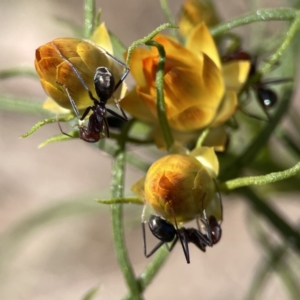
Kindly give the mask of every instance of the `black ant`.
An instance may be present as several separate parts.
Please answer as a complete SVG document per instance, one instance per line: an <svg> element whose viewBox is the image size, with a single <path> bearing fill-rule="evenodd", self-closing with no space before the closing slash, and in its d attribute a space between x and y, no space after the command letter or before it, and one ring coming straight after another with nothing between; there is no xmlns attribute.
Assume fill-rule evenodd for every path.
<svg viewBox="0 0 300 300"><path fill-rule="evenodd" d="M210 216L208 220L205 218L206 235L201 232L201 231L194 228L186 228L184 227L178 228L176 221L175 226L170 222L162 217L158 215L151 215L149 219L148 223L150 230L155 237L161 241L147 254L146 241L146 237L145 222L142 222L143 237L144 247L144 253L147 258L154 254L164 243L170 252L174 247L179 239L181 243L187 263L189 264L190 260L188 243L192 243L196 245L201 251L206 252L206 245L211 247L215 244L218 243L220 239L222 234L222 230L220 225L214 216ZM171 242L173 241L172 245L169 247L167 243Z"/></svg>
<svg viewBox="0 0 300 300"><path fill-rule="evenodd" d="M269 120L270 120L270 115L269 117L268 109L272 108L277 103L278 99L277 94L273 90L268 88L267 85L272 84L281 83L291 81L287 78L282 79L272 79L263 81L259 80L249 85L253 88L256 94L258 101ZM248 52L241 50L243 49L239 49L235 51L223 56L222 59L223 62L227 62L235 60L251 60L251 65L248 77L248 82L257 72L257 57L252 57ZM246 85L247 87L247 82Z"/></svg>
<svg viewBox="0 0 300 300"><path fill-rule="evenodd" d="M63 60L67 62L72 69L83 86L87 91L91 100L94 102L94 106L88 106L81 117L74 100L72 98L67 87L62 82L56 82L65 89L73 109L79 120L83 121L90 111L92 111L87 126L79 125L79 137L86 142L94 143L100 140L104 133L105 137L109 138L109 127L105 112L108 112L117 118L123 121L129 121L125 113L117 101L115 102L122 114L122 116L110 109L105 107L107 102L122 83L128 74L130 70L128 66L103 49L101 49L103 52L125 68L125 72L117 83L115 85L115 80L109 69L103 66L97 67L94 77L94 87L99 100L95 98L84 81L78 70L75 67L61 52L53 42L51 43ZM61 130L62 133L71 137L71 136Z"/></svg>

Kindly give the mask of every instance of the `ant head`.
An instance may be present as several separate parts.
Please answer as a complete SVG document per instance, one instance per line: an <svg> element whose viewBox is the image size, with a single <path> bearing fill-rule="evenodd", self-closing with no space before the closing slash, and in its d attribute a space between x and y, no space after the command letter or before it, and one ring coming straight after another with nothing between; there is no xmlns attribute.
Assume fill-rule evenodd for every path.
<svg viewBox="0 0 300 300"><path fill-rule="evenodd" d="M162 217L157 215L151 215L149 219L148 223L150 230L155 237L160 240L168 243L169 242L173 240L177 233L175 228L173 224Z"/></svg>
<svg viewBox="0 0 300 300"><path fill-rule="evenodd" d="M267 88L262 87L257 89L257 93L258 99L264 108L268 109L274 106L277 102L277 94L273 91Z"/></svg>
<svg viewBox="0 0 300 300"><path fill-rule="evenodd" d="M217 220L216 220L214 216L210 216L209 219L209 228L211 232L211 237L213 245L214 244L218 243L221 238L222 234L222 230L220 225Z"/></svg>
<svg viewBox="0 0 300 300"><path fill-rule="evenodd" d="M114 92L115 88L115 81L113 76L111 72L105 67L98 67L96 70L94 78L94 82L95 90L100 100L100 102L102 102L106 103L109 98L111 98Z"/></svg>

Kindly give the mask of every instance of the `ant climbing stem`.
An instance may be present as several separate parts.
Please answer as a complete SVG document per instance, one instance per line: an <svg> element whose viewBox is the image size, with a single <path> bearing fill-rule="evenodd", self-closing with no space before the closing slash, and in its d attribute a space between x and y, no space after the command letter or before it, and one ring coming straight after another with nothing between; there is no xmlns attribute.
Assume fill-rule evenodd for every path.
<svg viewBox="0 0 300 300"><path fill-rule="evenodd" d="M108 112L122 121L128 121L126 114L120 106L118 101L114 99L116 105L123 115L120 115L106 107L107 102L122 83L128 74L130 70L128 66L101 48L102 53L108 56L125 68L125 71L117 83L115 83L115 79L109 69L103 66L97 67L94 77L94 86L98 99L95 98L77 69L61 52L56 45L52 41L52 45L61 57L72 69L87 92L94 105L87 107L81 117L74 100L71 95L67 86L60 82L57 82L65 91L69 99L71 105L75 113L79 120L83 121L92 110L87 126L82 125L78 125L79 129L79 137L84 141L93 143L98 141L103 137L109 137L109 126L106 117L106 112ZM63 134L69 136L61 130Z"/></svg>

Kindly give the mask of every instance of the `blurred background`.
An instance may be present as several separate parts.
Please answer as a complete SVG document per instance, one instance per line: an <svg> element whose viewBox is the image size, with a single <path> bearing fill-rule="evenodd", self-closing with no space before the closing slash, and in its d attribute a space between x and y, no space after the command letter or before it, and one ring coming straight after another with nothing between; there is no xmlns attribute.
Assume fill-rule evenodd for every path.
<svg viewBox="0 0 300 300"><path fill-rule="evenodd" d="M19 300L81 299L90 288L100 285L100 291L94 299L119 299L126 294L127 289L116 261L112 242L109 207L95 203L94 198L109 198L112 160L106 153L100 153L95 147L79 140L49 145L41 149L36 148L40 143L59 132L57 124L47 125L26 139L18 139L37 122L43 119L42 115L0 109L0 299ZM145 292L145 299L246 299L250 288L263 266L268 266L269 255L255 236L253 226L249 225L254 213L242 198L223 195L224 213L222 241L204 254L191 245L191 264L187 266L181 247L177 245L158 275ZM0 60L1 69L23 66L33 67L35 48L55 38L74 36L73 26L83 27L83 0L42 0L14 1L2 0L0 4L1 19L0 34L1 55ZM97 7L102 9L101 19L105 24L127 47L134 41L146 35L159 25L166 21L160 7L159 1L145 0L97 1ZM140 219L142 206L126 205L124 214L128 250L136 273L140 274L149 261L143 255ZM29 77L17 77L0 81L0 94L42 103L46 96L37 78ZM242 1L219 1L215 4L222 19L227 20L259 7L275 7L289 5L291 1L275 1L247 4ZM292 224L299 224L299 193L290 194L278 193L271 196L274 206ZM260 299L292 299L278 273L270 271ZM144 174L128 166L126 174L126 195L131 195L130 186ZM293 270L300 283L300 259L288 248L286 254L293 263ZM170 0L171 10L177 17L182 0ZM268 223L263 223L264 228L276 238L276 234ZM251 27L244 27L246 37ZM298 99L297 93L293 98Z"/></svg>

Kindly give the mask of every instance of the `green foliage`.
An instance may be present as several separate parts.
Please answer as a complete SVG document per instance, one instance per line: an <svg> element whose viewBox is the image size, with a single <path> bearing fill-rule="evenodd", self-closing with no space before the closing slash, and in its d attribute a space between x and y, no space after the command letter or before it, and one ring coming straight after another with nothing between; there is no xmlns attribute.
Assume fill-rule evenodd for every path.
<svg viewBox="0 0 300 300"><path fill-rule="evenodd" d="M261 264L245 299L253 299L260 294L267 279L268 272L273 271L278 273L291 299L300 298L300 291L293 273L283 262L290 247L299 255L300 249L300 239L299 230L274 209L266 198L261 196L261 189L255 189L252 185L264 185L287 179L283 183L268 186L269 191L299 191L298 183L299 179L300 163L295 163L294 167L289 168L272 156L268 142L271 137L276 139L285 148L287 155L299 161L300 148L288 130L282 127L282 117L288 117L294 85L288 82L279 92L282 99L272 116L271 122L262 122L237 113L238 128L231 130L231 146L228 152L219 155L221 170L218 184L219 191L228 193L234 190L244 196L254 211L258 212L258 217L251 217L251 222L256 231L255 236L265 251L268 259ZM137 145L154 145L153 137L144 133L149 133L148 125L133 119L117 133L112 133L109 142L102 140L96 145L99 149L106 152L114 158L111 186L111 199L96 199L98 203L111 205L111 213L113 236L117 260L128 287L128 294L123 299L142 299L144 291L162 267L168 256L168 251L163 247L158 250L149 264L141 274L137 277L130 261L125 242L123 218L123 205L128 203L141 205L145 203L140 199L124 196L124 186L125 168L127 163L146 173L150 164L127 151L127 145L131 143ZM265 22L273 20L288 21L290 25L284 36L284 40L279 42L276 49L262 65L257 72L259 78L271 71L279 61L284 62L289 76L294 76L295 71L285 52L299 49L299 41L300 13L298 9L290 8L280 8L276 9L262 9L217 25L211 29L212 35L217 38L231 35L230 29L256 22ZM164 104L164 86L165 54L162 46L151 39L163 30L177 28L175 24L167 23L157 28L147 36L133 43L128 49L127 63L129 65L132 53L136 47L143 45L157 47L159 54L158 70L156 74L157 108L158 119L168 150L175 143L166 116ZM48 209L22 222L1 239L7 241L8 249L17 248L17 244L32 230L47 223L69 215L94 212L95 206L79 208L74 201L69 203ZM40 105L19 97L0 95L0 108L8 111L50 115ZM87 0L85 6L84 38L91 36L97 22L95 15L95 1ZM71 113L58 118L51 117L39 122L21 137L26 138L45 125L57 122L69 122L76 117ZM1 70L0 76L2 80L17 76L37 77L31 69L17 68L12 70ZM282 241L274 246L269 240L268 234L260 227L260 220L266 220L280 235ZM117 58L121 59L125 48L121 41L114 34L110 33ZM59 135L47 139L40 147L59 141L70 140L69 136ZM173 20L166 1L160 1L169 20ZM93 288L84 296L85 300L92 299L99 288ZM207 131L203 131L196 145L201 145L205 139ZM300 131L299 118L294 117L296 132ZM241 143L240 138L245 135L249 137L246 143ZM69 135L78 138L78 130L73 130ZM243 177L244 172L249 172L255 176ZM240 39L234 36L234 43L240 43ZM289 58L297 61L298 57Z"/></svg>

